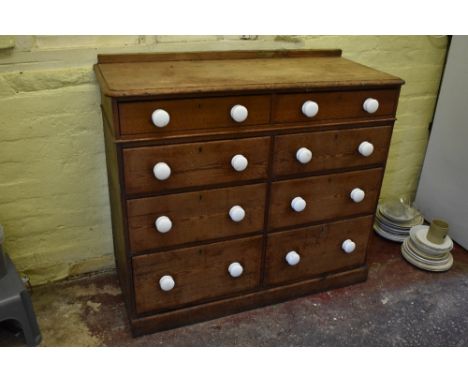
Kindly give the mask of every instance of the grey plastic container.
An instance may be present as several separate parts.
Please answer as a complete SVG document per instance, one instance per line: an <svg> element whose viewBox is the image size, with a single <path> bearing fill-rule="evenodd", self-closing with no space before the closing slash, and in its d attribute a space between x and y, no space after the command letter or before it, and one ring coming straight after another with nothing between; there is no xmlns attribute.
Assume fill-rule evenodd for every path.
<svg viewBox="0 0 468 382"><path fill-rule="evenodd" d="M0 278L1 278L6 275L7 270L6 261L6 257L4 253L3 247L4 237L4 231L2 225L0 225Z"/></svg>

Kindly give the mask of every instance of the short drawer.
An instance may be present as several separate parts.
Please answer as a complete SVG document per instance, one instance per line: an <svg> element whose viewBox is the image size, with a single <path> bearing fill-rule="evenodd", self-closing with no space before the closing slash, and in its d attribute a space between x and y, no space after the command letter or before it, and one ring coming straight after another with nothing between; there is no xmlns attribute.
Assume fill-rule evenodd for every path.
<svg viewBox="0 0 468 382"><path fill-rule="evenodd" d="M140 256L132 258L133 268L136 309L138 314L147 312L174 308L256 288L259 284L262 247L262 236L236 240Z"/></svg>
<svg viewBox="0 0 468 382"><path fill-rule="evenodd" d="M268 175L268 158L270 138L244 139L159 146L128 148L123 150L123 158L125 182L126 193L134 194L209 185L260 179L266 179Z"/></svg>
<svg viewBox="0 0 468 382"><path fill-rule="evenodd" d="M307 122L317 122L329 120L378 118L381 117L391 117L395 114L399 92L399 89L387 89L385 90L343 91L325 92L315 92L301 93L279 94L274 98L272 109L272 121L276 123ZM316 114L310 117L306 116L303 111L304 104L308 101L312 101L318 106L318 110ZM378 108L375 112L371 113L364 110L364 102L369 99L373 99L378 101ZM315 111L316 107L311 107L310 110Z"/></svg>
<svg viewBox="0 0 468 382"><path fill-rule="evenodd" d="M317 176L293 180L274 182L272 186L270 211L269 216L269 229L291 226L324 220L348 217L359 214L372 213L374 212L383 174L383 168ZM357 202L353 200L352 195ZM358 201L363 196L362 200Z"/></svg>
<svg viewBox="0 0 468 382"><path fill-rule="evenodd" d="M270 95L256 95L254 96L242 96L197 98L133 102L123 102L119 104L120 131L121 135L150 135L163 138L185 135L198 131L212 130L217 128L238 127L268 123L270 115ZM231 117L231 109L237 105L243 106L247 112L247 116L245 120L238 122ZM160 110L162 124L167 123L164 127L157 127L153 120L153 114L156 110ZM241 111L238 116L245 116Z"/></svg>
<svg viewBox="0 0 468 382"><path fill-rule="evenodd" d="M376 127L316 132L300 134L283 135L275 138L274 153L274 174L278 176L310 172L377 164L381 164L385 162L392 133L392 127Z"/></svg>
<svg viewBox="0 0 468 382"><path fill-rule="evenodd" d="M337 271L347 268L364 264L366 256L366 249L373 219L372 215L358 218L283 232L269 234L267 240L267 248L265 272L265 279L267 284L278 284L295 281L325 273Z"/></svg>
<svg viewBox="0 0 468 382"><path fill-rule="evenodd" d="M129 238L130 248L133 253L180 244L233 236L261 231L263 227L266 190L266 183L253 185L183 193L136 199L127 201ZM234 221L231 214L239 221Z"/></svg>

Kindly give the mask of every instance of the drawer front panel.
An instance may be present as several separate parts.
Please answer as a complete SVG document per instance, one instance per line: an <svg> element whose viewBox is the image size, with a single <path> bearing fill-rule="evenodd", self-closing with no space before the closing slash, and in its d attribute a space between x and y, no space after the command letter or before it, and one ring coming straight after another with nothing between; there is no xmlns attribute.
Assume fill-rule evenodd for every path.
<svg viewBox="0 0 468 382"><path fill-rule="evenodd" d="M270 213L269 218L269 229L273 229L331 219L336 219L361 214L374 212L383 174L383 169L378 168L369 170L349 172L338 174L316 176L300 179L274 182L272 187ZM306 203L305 209L300 212L296 212L291 205L292 200L297 197L304 199ZM365 193L365 198L358 204L351 199L350 194L356 188L362 189Z"/></svg>
<svg viewBox="0 0 468 382"><path fill-rule="evenodd" d="M125 183L127 193L134 194L159 191L189 187L259 179L266 179L268 175L268 159L270 138L254 138L237 140L208 142L173 145L130 148L123 150ZM157 163L165 163L170 169L170 176L166 179L158 180L155 175L153 169ZM232 158L237 155L243 155L247 160L247 167L242 171L237 171L232 167Z"/></svg>
<svg viewBox="0 0 468 382"><path fill-rule="evenodd" d="M257 237L235 240L195 247L140 256L132 258L133 264L135 295L137 313L174 308L193 303L255 288L259 285L262 247L262 237ZM162 291L159 283L162 276L170 276L175 284L172 290ZM242 275L233 278L228 271L230 264L237 262L242 266Z"/></svg>
<svg viewBox="0 0 468 382"><path fill-rule="evenodd" d="M335 131L328 131L286 135L275 137L274 175L278 176L336 169L375 164L383 164L386 159L392 132L392 127L377 127ZM298 151L303 148L312 151L312 159L306 163L301 163L297 157ZM373 147L372 155L364 156L359 151L359 147L364 142L369 142Z"/></svg>
<svg viewBox="0 0 468 382"><path fill-rule="evenodd" d="M120 131L122 135L136 135L145 134L163 138L190 134L191 132L211 130L216 128L231 127L236 132L234 128L238 127L268 123L270 116L270 95L260 95L256 96L248 96L201 98L119 103ZM169 113L170 119L168 124L164 127L156 127L152 121L152 112L158 109L162 109ZM239 104L245 106L248 112L247 120L241 122L234 121L231 116L231 108Z"/></svg>
<svg viewBox="0 0 468 382"><path fill-rule="evenodd" d="M392 117L395 113L399 91L396 89L388 90L374 90L352 91L330 92L315 92L305 93L283 94L277 95L274 99L272 109L272 121L281 123L296 122L318 122L328 120L353 119L369 119L385 117ZM302 109L303 103L309 100L318 103L318 112L314 117L310 118L303 114ZM377 111L371 114L365 111L363 107L364 101L369 98L378 99L379 105Z"/></svg>
<svg viewBox="0 0 468 382"><path fill-rule="evenodd" d="M161 196L137 199L127 201L128 213L128 224L130 246L132 253L158 248L185 243L214 239L261 231L263 227L266 189L266 183L246 186L167 195ZM158 218L164 216L170 219L172 227L168 232L162 233L156 229L155 222ZM245 216L242 221L234 222L229 215L230 208L237 205L245 210Z"/></svg>
<svg viewBox="0 0 468 382"><path fill-rule="evenodd" d="M367 243L373 219L372 215L323 225L315 226L283 232L268 234L267 245L266 268L266 284L277 284L295 281L328 272L336 271L349 267L362 265L365 261ZM292 251L296 252L300 258L298 263L293 265L288 264L286 257ZM347 253L342 249L342 245L345 240L350 240L355 243L355 248L351 253Z"/></svg>

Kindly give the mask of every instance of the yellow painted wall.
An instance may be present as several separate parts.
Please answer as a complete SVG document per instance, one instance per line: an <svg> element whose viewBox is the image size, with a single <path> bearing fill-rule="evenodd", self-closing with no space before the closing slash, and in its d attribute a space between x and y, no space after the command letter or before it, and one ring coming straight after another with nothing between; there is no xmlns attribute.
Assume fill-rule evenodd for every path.
<svg viewBox="0 0 468 382"><path fill-rule="evenodd" d="M6 247L20 270L28 274L35 285L74 275L113 267L111 229L102 126L99 104L99 92L92 69L97 53L200 50L341 48L345 57L401 77L406 80L401 96L383 189L382 197L414 194L424 155L428 136L428 125L432 118L447 47L447 38L392 36L260 36L245 41L241 36L2 36L0 40L0 224L4 225L6 233Z"/></svg>

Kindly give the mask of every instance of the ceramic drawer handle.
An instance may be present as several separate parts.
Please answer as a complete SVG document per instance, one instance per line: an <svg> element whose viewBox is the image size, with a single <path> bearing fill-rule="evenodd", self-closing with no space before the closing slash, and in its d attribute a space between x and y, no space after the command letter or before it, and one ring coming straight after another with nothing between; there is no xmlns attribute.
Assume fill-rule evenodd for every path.
<svg viewBox="0 0 468 382"><path fill-rule="evenodd" d="M158 162L153 168L153 173L156 179L161 180L165 180L169 178L171 174L171 169L169 165L167 163L163 162Z"/></svg>
<svg viewBox="0 0 468 382"><path fill-rule="evenodd" d="M364 141L359 145L358 150L361 155L365 157L369 157L374 151L374 145L371 143L367 141Z"/></svg>
<svg viewBox="0 0 468 382"><path fill-rule="evenodd" d="M350 253L354 252L354 251L356 248L356 243L349 239L343 241L342 245L342 249L344 252L349 254Z"/></svg>
<svg viewBox="0 0 468 382"><path fill-rule="evenodd" d="M166 233L169 232L172 228L172 221L166 216L161 216L157 218L155 222L155 226L158 232L162 233Z"/></svg>
<svg viewBox="0 0 468 382"><path fill-rule="evenodd" d="M242 275L243 271L243 269L242 265L238 262L234 262L230 264L228 268L228 271L231 277L236 278Z"/></svg>
<svg viewBox="0 0 468 382"><path fill-rule="evenodd" d="M300 261L300 255L295 251L291 251L287 253L285 257L286 262L291 266L293 266L297 265Z"/></svg>
<svg viewBox="0 0 468 382"><path fill-rule="evenodd" d="M291 207L294 211L299 212L303 211L306 207L307 203L306 202L303 198L298 196L291 200Z"/></svg>
<svg viewBox="0 0 468 382"><path fill-rule="evenodd" d="M317 103L313 101L309 100L308 100L303 103L302 108L301 107L302 112L306 117L311 118L317 115L319 110L319 107Z"/></svg>
<svg viewBox="0 0 468 382"><path fill-rule="evenodd" d="M229 215L232 221L237 222L239 222L243 220L245 216L245 210L240 206L238 205L234 205L229 211Z"/></svg>
<svg viewBox="0 0 468 382"><path fill-rule="evenodd" d="M312 151L307 148L303 147L300 147L296 152L296 158L300 163L305 164L309 163L312 159L313 153L312 155Z"/></svg>
<svg viewBox="0 0 468 382"><path fill-rule="evenodd" d="M248 166L248 162L247 158L244 155L238 154L234 156L233 156L231 160L231 165L235 171L240 172L244 171L247 167Z"/></svg>
<svg viewBox="0 0 468 382"><path fill-rule="evenodd" d="M379 101L373 98L368 98L364 101L363 106L363 108L366 112L371 114L376 112L377 111L379 107Z"/></svg>
<svg viewBox="0 0 468 382"><path fill-rule="evenodd" d="M359 203L363 201L365 197L365 193L362 189L358 188L354 188L351 192L350 194L350 198L356 203Z"/></svg>
<svg viewBox="0 0 468 382"><path fill-rule="evenodd" d="M159 283L161 290L165 291L169 291L173 289L175 285L175 282L172 276L168 275L164 275L164 276L160 278Z"/></svg>
<svg viewBox="0 0 468 382"><path fill-rule="evenodd" d="M168 125L170 121L170 116L169 114L166 110L162 109L157 109L155 110L154 110L151 117L152 121L155 126L160 128L164 127Z"/></svg>
<svg viewBox="0 0 468 382"><path fill-rule="evenodd" d="M247 119L248 115L248 111L246 107L238 104L232 107L230 113L231 117L234 121L239 123L243 122Z"/></svg>

